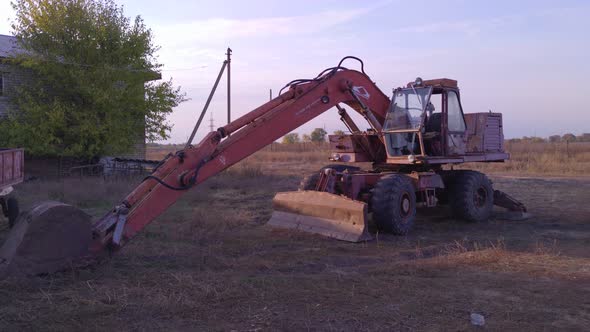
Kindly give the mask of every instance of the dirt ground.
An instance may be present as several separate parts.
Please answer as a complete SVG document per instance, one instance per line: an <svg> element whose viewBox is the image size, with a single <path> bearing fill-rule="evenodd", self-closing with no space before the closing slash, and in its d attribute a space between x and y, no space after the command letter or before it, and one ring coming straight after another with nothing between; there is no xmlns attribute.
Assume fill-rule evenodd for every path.
<svg viewBox="0 0 590 332"><path fill-rule="evenodd" d="M274 163L252 168L239 166L206 182L186 195L113 258L97 267L34 278L0 281L0 330L218 330L253 331L284 330L288 331L471 330L470 313L479 313L485 317L485 328L492 330L590 330L590 178L520 178L493 175L494 185L523 201L535 217L525 221L492 220L486 223L471 224L451 219L446 209L420 210L415 229L406 238L379 233L377 241L353 244L296 232L272 229L264 225L271 215L271 200L275 192L295 189L300 175L319 166L314 164ZM28 182L17 188L23 205L28 206L41 199L57 199L79 206L92 215L99 216L134 185L134 181L91 179L73 179L63 182ZM0 227L0 239L6 234L5 224Z"/></svg>

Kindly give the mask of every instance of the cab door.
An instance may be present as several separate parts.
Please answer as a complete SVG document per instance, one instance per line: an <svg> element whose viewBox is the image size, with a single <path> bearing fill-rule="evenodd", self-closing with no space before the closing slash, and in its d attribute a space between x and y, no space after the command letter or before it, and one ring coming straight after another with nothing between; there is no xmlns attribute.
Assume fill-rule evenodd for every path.
<svg viewBox="0 0 590 332"><path fill-rule="evenodd" d="M446 100L444 104L446 105L446 147L447 155L451 156L454 155L464 155L466 148L466 124L460 101L458 92L454 90L447 90L445 94Z"/></svg>

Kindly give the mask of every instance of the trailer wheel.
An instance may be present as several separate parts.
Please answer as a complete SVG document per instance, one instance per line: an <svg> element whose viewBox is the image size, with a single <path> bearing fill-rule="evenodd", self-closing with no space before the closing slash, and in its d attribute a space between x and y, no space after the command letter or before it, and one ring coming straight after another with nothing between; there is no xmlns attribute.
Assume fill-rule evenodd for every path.
<svg viewBox="0 0 590 332"><path fill-rule="evenodd" d="M18 200L14 197L10 197L7 199L8 217L10 227L13 227L15 224L19 215L19 207Z"/></svg>
<svg viewBox="0 0 590 332"><path fill-rule="evenodd" d="M486 221L491 215L493 207L493 189L490 181L485 174L474 171L463 171L457 173L454 178L454 182L451 188L450 204L454 214L458 217L467 221L474 222L479 222Z"/></svg>
<svg viewBox="0 0 590 332"><path fill-rule="evenodd" d="M8 220L10 229L14 226L19 215L19 209L18 200L12 196L4 197L0 198L0 204L2 207L2 211L4 215Z"/></svg>
<svg viewBox="0 0 590 332"><path fill-rule="evenodd" d="M299 185L298 190L302 191L305 190L315 190L318 181L320 177L320 172L328 168L331 168L338 172L343 172L346 170L353 171L357 171L361 169L358 167L345 165L335 164L333 165L327 165L323 167L319 170L313 173L306 175L302 180Z"/></svg>
<svg viewBox="0 0 590 332"><path fill-rule="evenodd" d="M406 176L397 174L393 174L382 177L377 183L373 189L371 200L371 204L373 215L373 219L379 229L399 235L406 235L413 226L416 214L416 199L414 186Z"/></svg>

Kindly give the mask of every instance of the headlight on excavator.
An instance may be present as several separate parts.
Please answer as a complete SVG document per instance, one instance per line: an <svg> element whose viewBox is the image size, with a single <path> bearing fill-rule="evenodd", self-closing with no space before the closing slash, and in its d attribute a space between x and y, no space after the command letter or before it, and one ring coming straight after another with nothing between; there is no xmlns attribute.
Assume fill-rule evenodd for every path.
<svg viewBox="0 0 590 332"><path fill-rule="evenodd" d="M409 155L408 156L408 160L410 163L414 163L416 160L415 155L411 154Z"/></svg>
<svg viewBox="0 0 590 332"><path fill-rule="evenodd" d="M331 157L330 158L331 161L339 161L340 159L340 155L337 153L332 153Z"/></svg>

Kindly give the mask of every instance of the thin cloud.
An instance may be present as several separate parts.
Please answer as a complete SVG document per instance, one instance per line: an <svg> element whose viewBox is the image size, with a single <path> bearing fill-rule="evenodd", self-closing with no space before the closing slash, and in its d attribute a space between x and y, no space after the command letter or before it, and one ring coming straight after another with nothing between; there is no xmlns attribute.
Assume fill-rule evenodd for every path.
<svg viewBox="0 0 590 332"><path fill-rule="evenodd" d="M364 8L346 9L326 11L300 16L295 16L247 19L214 18L158 27L154 28L167 44L177 45L196 43L211 43L224 42L234 38L256 38L272 36L280 36L315 33L340 24L348 22L365 14L376 8L375 6Z"/></svg>
<svg viewBox="0 0 590 332"><path fill-rule="evenodd" d="M589 6L582 6L578 7L572 7L543 9L529 12L479 19L435 22L427 24L402 27L393 30L394 33L430 33L457 32L472 36L478 35L482 30L500 28L516 24L523 23L528 19L533 18L563 18L578 15L588 9Z"/></svg>
<svg viewBox="0 0 590 332"><path fill-rule="evenodd" d="M523 19L525 16L513 15L506 16L477 20L464 20L454 21L436 22L428 24L403 27L394 30L395 33L431 33L454 32L458 32L473 36L479 34L484 29L504 26Z"/></svg>
<svg viewBox="0 0 590 332"><path fill-rule="evenodd" d="M373 5L361 8L342 9L316 12L308 15L263 18L243 19L213 18L188 22L153 27L157 43L162 46L159 55L163 63L174 63L174 68L192 68L191 63L207 64L209 65L219 60L220 56L220 51L237 39L262 39L270 37L276 38L317 33L337 25L349 22L391 2L384 1Z"/></svg>

